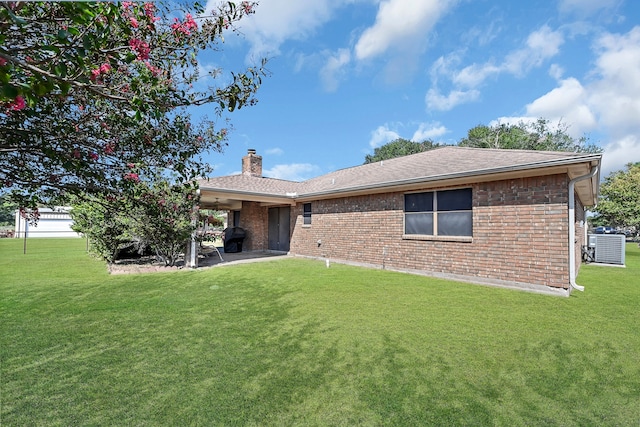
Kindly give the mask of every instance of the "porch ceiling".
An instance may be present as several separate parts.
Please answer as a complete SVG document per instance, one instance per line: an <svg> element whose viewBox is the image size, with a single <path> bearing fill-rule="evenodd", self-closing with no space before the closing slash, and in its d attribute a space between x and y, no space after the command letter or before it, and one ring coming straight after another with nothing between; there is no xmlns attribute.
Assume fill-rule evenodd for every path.
<svg viewBox="0 0 640 427"><path fill-rule="evenodd" d="M201 189L200 196L200 209L230 210L241 210L243 201L257 202L264 206L290 205L295 206L295 200L289 197L265 196L266 195L229 192L206 189Z"/></svg>

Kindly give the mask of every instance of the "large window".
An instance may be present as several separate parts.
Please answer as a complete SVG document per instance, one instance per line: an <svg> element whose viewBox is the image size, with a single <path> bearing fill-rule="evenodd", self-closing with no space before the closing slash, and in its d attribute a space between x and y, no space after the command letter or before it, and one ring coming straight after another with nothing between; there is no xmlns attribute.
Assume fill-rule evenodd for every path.
<svg viewBox="0 0 640 427"><path fill-rule="evenodd" d="M453 236L472 236L472 193L471 188L405 194L405 234L410 235Z"/></svg>
<svg viewBox="0 0 640 427"><path fill-rule="evenodd" d="M312 212L311 207L311 203L305 203L303 206L303 224L306 225L310 225L311 223L311 218Z"/></svg>

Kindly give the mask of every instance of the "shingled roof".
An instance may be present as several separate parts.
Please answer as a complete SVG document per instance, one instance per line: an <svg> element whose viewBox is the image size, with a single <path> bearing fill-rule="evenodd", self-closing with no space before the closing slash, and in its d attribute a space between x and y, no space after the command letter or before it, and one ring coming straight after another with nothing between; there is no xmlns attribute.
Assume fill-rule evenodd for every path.
<svg viewBox="0 0 640 427"><path fill-rule="evenodd" d="M538 171L543 168L563 168L567 172L571 166L583 165L575 174L588 173L591 164L599 164L602 155L583 153L471 148L454 146L445 146L420 153L343 169L301 182L242 175L236 175L210 178L199 182L201 189L255 195L306 199L337 195L352 192L387 191L395 187L431 182L438 182L450 180L477 180L484 176Z"/></svg>

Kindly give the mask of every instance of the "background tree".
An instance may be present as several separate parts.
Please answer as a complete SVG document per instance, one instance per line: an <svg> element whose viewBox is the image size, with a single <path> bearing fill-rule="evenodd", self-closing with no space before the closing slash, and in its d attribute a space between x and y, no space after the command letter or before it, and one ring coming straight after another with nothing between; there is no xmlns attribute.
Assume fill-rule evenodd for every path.
<svg viewBox="0 0 640 427"><path fill-rule="evenodd" d="M499 124L491 126L480 125L468 130L468 136L459 141L458 145L464 147L487 148L516 149L548 151L584 152L589 153L601 152L601 148L588 142L586 137L575 139L568 134L568 125L561 122L556 126L552 126L548 120L541 118L532 123L521 122L517 124Z"/></svg>
<svg viewBox="0 0 640 427"><path fill-rule="evenodd" d="M129 190L131 182L155 176L162 170L172 170L180 181L187 182L210 171L200 155L210 150L221 150L226 143L228 112L256 102L254 96L264 75L263 63L239 73L217 70L203 77L198 59L199 52L218 50L225 31L234 31L233 23L254 11L255 3L244 1L239 5L227 1L217 10L205 12L200 4L174 9L176 3L100 2L7 2L0 5L0 186L20 205L34 208L41 204L48 204L59 195L109 193L118 195ZM211 104L218 122L204 118L194 123L188 107Z"/></svg>
<svg viewBox="0 0 640 427"><path fill-rule="evenodd" d="M105 199L98 196L84 196L82 200L77 200L70 213L73 220L71 228L75 231L84 235L90 242L89 249L93 254L110 263L117 259L121 250L126 246L139 243L135 249L144 250L142 242L137 242L134 236L128 234L131 227L129 214L133 205L126 203L126 199L119 199L115 197Z"/></svg>
<svg viewBox="0 0 640 427"><path fill-rule="evenodd" d="M16 204L11 202L5 197L0 196L0 226L8 225L13 227L15 223L15 213L18 208Z"/></svg>
<svg viewBox="0 0 640 427"><path fill-rule="evenodd" d="M430 140L426 140L421 142L416 142L400 138L399 138L380 147L375 148L373 155L365 155L365 164L418 153L433 149L441 145Z"/></svg>
<svg viewBox="0 0 640 427"><path fill-rule="evenodd" d="M600 199L597 206L597 214L594 220L594 224L607 225L618 227L634 227L636 232L640 232L640 162L636 163L630 163L626 165L626 169L612 172L605 179L600 188Z"/></svg>

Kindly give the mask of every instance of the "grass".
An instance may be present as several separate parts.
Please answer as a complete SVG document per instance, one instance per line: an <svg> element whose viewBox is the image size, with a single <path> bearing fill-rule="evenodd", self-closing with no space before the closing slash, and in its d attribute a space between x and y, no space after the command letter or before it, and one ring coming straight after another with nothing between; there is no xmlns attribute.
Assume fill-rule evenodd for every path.
<svg viewBox="0 0 640 427"><path fill-rule="evenodd" d="M638 425L640 421L640 337L638 317L640 298L640 251L636 245L627 245L627 268L584 266L577 281L587 289L566 299L389 272L297 259L290 259L204 270L109 277L103 264L86 256L84 240L32 239L24 255L21 239L4 239L0 241L0 426L136 425L250 426L399 425L565 425Z"/></svg>

